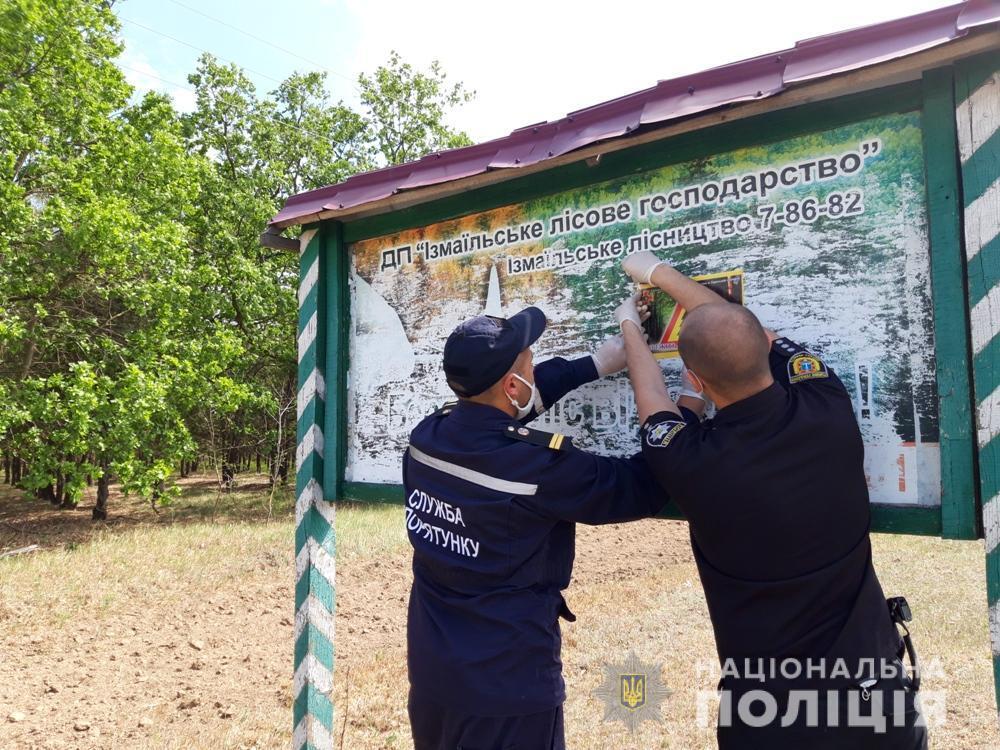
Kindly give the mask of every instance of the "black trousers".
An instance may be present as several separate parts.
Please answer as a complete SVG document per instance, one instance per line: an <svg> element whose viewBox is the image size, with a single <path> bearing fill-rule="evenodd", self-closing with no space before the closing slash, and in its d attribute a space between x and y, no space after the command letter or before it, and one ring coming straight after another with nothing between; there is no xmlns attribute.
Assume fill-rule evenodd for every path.
<svg viewBox="0 0 1000 750"><path fill-rule="evenodd" d="M730 726L723 726L722 712L717 732L719 750L857 750L928 750L927 730L920 718L917 692L912 690L910 678L903 673L897 677L884 679L869 689L867 699L859 687L835 688L836 697L832 698L827 689L815 686L803 692L815 695L816 713L811 722L804 705L787 690L765 691L774 696L777 713L775 719L762 726L752 726L740 720L739 701L754 687L745 685L733 690L730 695L731 719ZM758 701L750 710L755 716L763 716L763 703ZM782 726L782 716L791 721L790 726ZM851 702L858 707L852 711Z"/></svg>
<svg viewBox="0 0 1000 750"><path fill-rule="evenodd" d="M419 697L411 690L408 703L408 709L415 750L565 750L563 715L562 705L546 711L522 716L498 717L484 717L458 712Z"/></svg>

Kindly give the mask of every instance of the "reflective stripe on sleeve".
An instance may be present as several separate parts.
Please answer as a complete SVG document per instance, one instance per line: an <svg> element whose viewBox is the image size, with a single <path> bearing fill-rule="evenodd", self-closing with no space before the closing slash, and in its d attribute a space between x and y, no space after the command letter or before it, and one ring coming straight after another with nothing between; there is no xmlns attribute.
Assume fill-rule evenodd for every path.
<svg viewBox="0 0 1000 750"><path fill-rule="evenodd" d="M509 481L476 471L466 467L436 458L428 455L411 445L409 449L409 454L415 461L442 472L489 489L517 495L535 495L539 485L526 483Z"/></svg>

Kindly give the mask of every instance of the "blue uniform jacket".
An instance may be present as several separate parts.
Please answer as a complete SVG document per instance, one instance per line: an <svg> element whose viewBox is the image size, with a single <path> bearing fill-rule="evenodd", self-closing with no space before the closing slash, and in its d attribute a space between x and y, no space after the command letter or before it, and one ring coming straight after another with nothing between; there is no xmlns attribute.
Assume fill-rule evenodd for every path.
<svg viewBox="0 0 1000 750"><path fill-rule="evenodd" d="M477 716L511 716L549 710L565 701L565 688L561 673L559 615L573 619L560 593L569 584L574 556L575 521L594 525L654 516L667 500L639 455L624 459L597 456L573 447L571 439L529 429L494 407L462 401L422 420L412 433L403 464L407 534L414 549L413 579L408 616L408 666L411 689L425 699ZM558 357L537 365L533 375L547 408L572 389L597 377L591 357L568 361Z"/></svg>

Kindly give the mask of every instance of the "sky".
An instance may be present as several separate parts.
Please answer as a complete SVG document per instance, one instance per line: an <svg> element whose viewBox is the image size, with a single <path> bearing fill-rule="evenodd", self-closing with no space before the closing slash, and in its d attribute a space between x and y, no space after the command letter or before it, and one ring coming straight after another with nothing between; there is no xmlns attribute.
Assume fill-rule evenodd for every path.
<svg viewBox="0 0 1000 750"><path fill-rule="evenodd" d="M118 62L138 92L153 89L170 93L179 109L190 110L195 96L186 81L203 50L243 67L262 94L268 92L293 71L325 70L331 97L357 107L356 77L385 62L393 50L419 69L438 59L451 81L459 81L477 93L474 100L452 113L448 123L468 133L477 142L499 137L525 125L561 118L566 113L651 86L656 82L793 46L799 40L909 15L950 4L941 0L838 0L834 3L788 0L673 2L563 2L559 0L462 0L284 0L121 0L114 6L121 20L125 50Z"/></svg>

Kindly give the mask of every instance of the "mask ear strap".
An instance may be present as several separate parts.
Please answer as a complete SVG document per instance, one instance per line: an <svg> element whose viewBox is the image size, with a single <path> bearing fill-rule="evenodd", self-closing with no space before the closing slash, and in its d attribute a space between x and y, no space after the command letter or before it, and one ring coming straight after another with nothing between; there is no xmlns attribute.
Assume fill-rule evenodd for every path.
<svg viewBox="0 0 1000 750"><path fill-rule="evenodd" d="M682 359L682 372L681 389L689 389L688 382L690 382L691 386L700 392L704 392L704 383L697 374L692 371Z"/></svg>
<svg viewBox="0 0 1000 750"><path fill-rule="evenodd" d="M529 387L530 391L527 404L523 406L507 393L510 402L518 411L517 418L522 419L528 416L534 408L539 414L543 412L544 408L539 408L537 404L539 400L539 393L535 384L528 381L516 373L512 373L516 378Z"/></svg>
<svg viewBox="0 0 1000 750"><path fill-rule="evenodd" d="M527 406L523 406L517 401L511 395L507 394L510 402L513 406L519 410L523 410L530 407L532 402L531 399L531 395L529 395L529 402ZM512 375L523 383L534 391L533 385L516 373L512 373Z"/></svg>
<svg viewBox="0 0 1000 750"><path fill-rule="evenodd" d="M678 398L682 396L698 399L707 403L703 388L703 384L699 377L695 374L685 365L684 368Z"/></svg>

